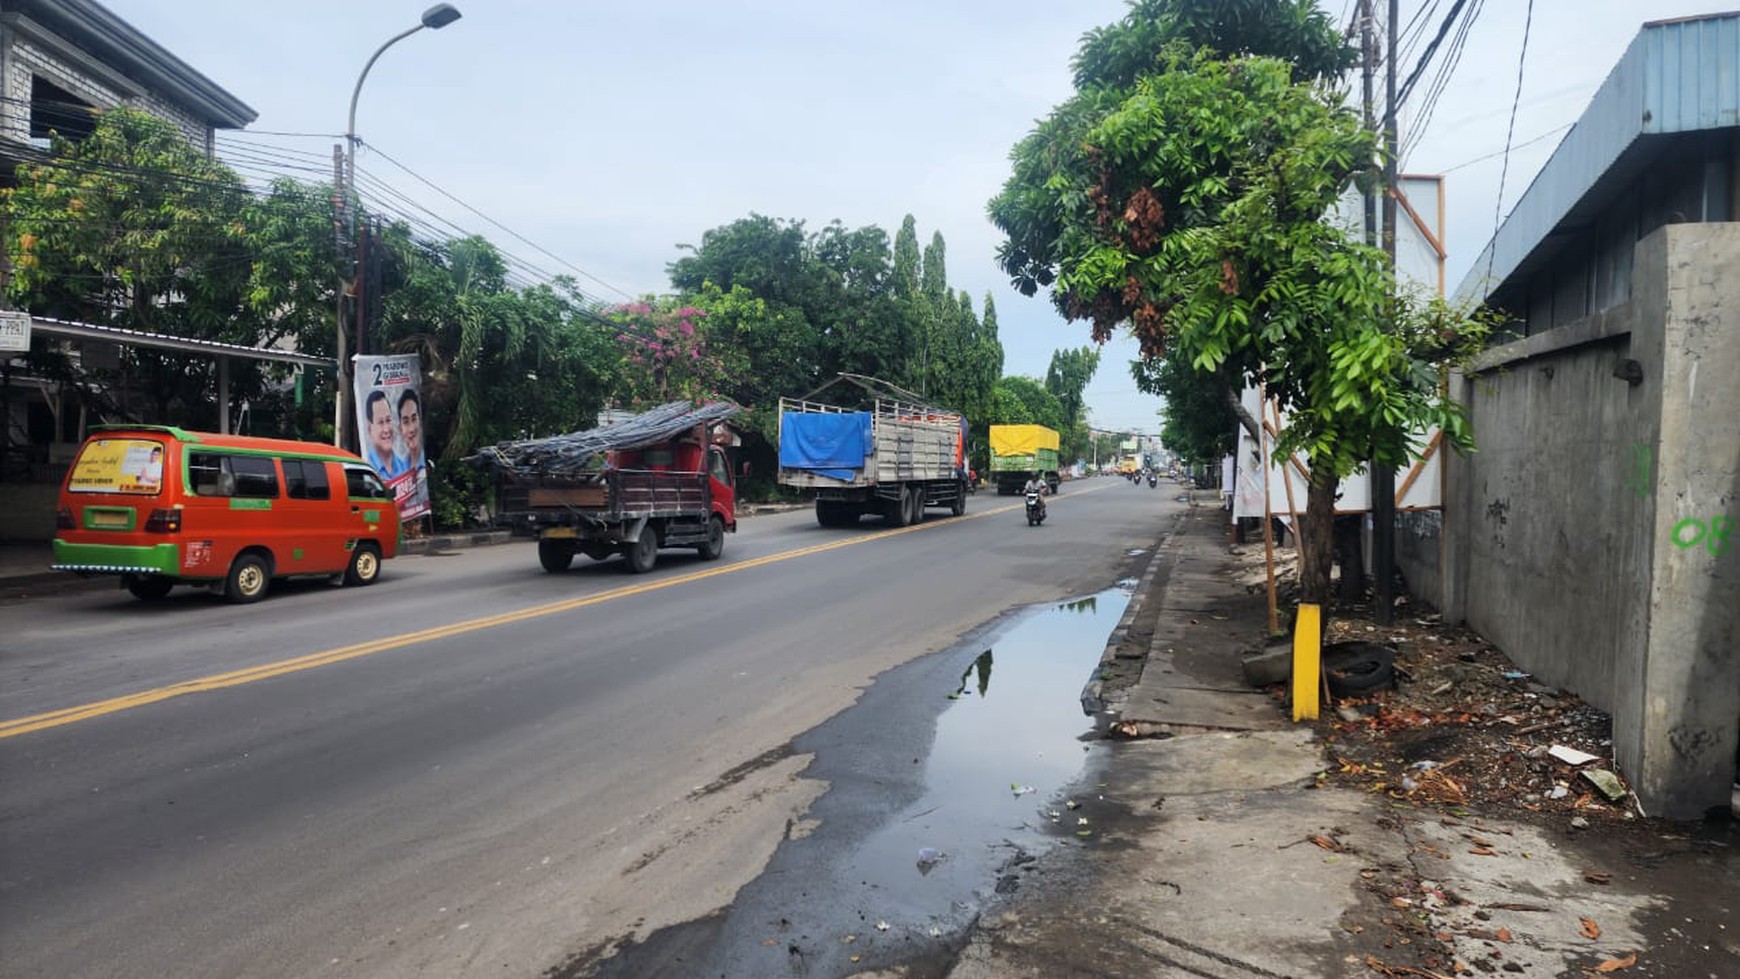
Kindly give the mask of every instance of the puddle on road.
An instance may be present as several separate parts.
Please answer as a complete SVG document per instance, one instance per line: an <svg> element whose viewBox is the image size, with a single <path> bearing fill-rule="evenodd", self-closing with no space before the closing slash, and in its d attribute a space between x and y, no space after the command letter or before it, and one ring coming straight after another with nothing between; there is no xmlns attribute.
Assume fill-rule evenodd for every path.
<svg viewBox="0 0 1740 979"><path fill-rule="evenodd" d="M861 844L842 877L866 888L859 896L866 908L885 908L879 919L911 933L951 932L969 924L996 885L997 871L1019 855L1044 849L1052 831L1085 832L1057 794L1081 773L1094 722L1080 708L1078 692L1090 679L1130 599L1131 587L1118 587L1088 597L1027 612L988 639L989 647L967 662L955 688L937 693L953 700L938 719L934 745L924 764L925 794Z"/></svg>
<svg viewBox="0 0 1740 979"><path fill-rule="evenodd" d="M934 975L957 954L966 929L990 901L1019 858L1036 855L1083 830L1061 792L1084 773L1094 725L1078 702L1134 592L1133 581L1079 600L1024 609L950 650L911 663L879 678L860 703L794 743L797 750L816 752L809 776L828 779L831 786L810 812L814 828L784 840L763 874L737 892L730 906L713 915L661 929L640 943L615 944L615 954L591 973L575 967L558 975L665 979L698 976L814 977L855 975L874 968L919 970L909 974Z"/></svg>

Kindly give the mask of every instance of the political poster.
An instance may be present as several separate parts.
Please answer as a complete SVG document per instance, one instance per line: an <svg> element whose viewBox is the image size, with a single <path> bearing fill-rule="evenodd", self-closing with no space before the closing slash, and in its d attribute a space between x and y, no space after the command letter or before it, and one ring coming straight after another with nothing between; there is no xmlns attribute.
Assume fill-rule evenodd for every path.
<svg viewBox="0 0 1740 979"><path fill-rule="evenodd" d="M414 354L354 357L355 400L362 455L392 491L402 520L420 517L430 510L428 481L423 438L420 358Z"/></svg>

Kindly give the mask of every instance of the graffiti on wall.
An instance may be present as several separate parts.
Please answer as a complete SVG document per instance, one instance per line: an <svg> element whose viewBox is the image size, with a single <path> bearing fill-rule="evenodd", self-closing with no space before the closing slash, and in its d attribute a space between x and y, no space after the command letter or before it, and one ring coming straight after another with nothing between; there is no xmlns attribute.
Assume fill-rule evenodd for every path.
<svg viewBox="0 0 1740 979"><path fill-rule="evenodd" d="M1653 482L1652 473L1652 451L1649 445L1639 443L1632 445L1632 466L1626 481L1627 486L1640 498L1647 498L1650 494Z"/></svg>
<svg viewBox="0 0 1740 979"><path fill-rule="evenodd" d="M1706 522L1696 517L1685 517L1675 524L1671 536L1672 543L1681 550L1695 548L1701 544L1714 557L1720 557L1728 549L1733 528L1733 519L1728 516L1717 516Z"/></svg>

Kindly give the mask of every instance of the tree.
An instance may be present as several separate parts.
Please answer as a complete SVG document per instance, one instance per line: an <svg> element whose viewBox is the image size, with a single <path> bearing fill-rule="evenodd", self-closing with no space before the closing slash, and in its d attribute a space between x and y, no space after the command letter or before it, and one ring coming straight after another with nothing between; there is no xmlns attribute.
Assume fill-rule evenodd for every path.
<svg viewBox="0 0 1740 979"><path fill-rule="evenodd" d="M1085 456L1091 449L1083 416L1085 387L1091 382L1099 364L1100 352L1091 346L1053 351L1044 386L1059 400L1063 414L1063 426L1060 432L1063 458L1071 460Z"/></svg>
<svg viewBox="0 0 1740 979"><path fill-rule="evenodd" d="M1063 411L1060 402L1035 379L1022 375L1001 378L996 385L990 424L1036 424L1057 430L1063 427Z"/></svg>
<svg viewBox="0 0 1740 979"><path fill-rule="evenodd" d="M236 174L196 151L174 125L125 107L99 115L90 134L78 142L55 138L51 160L19 166L17 186L4 192L11 276L6 290L14 303L37 314L188 338L254 345L261 339L262 325L249 302L254 252L245 218L252 200ZM119 369L82 386L101 413L210 427L216 412L208 394L215 388L213 360L145 349L124 350ZM241 363L232 381L237 397L257 395L261 387L259 366ZM125 402L136 391L152 402L144 411ZM62 377L76 383L94 380L64 367Z"/></svg>
<svg viewBox="0 0 1740 979"><path fill-rule="evenodd" d="M1077 61L1077 76L1089 82L1014 149L1014 173L989 210L1006 237L998 256L1017 287L1029 294L1050 283L1053 301L1069 320L1089 320L1096 341L1127 323L1148 361L1174 355L1195 368L1266 385L1268 393L1294 414L1281 449L1305 451L1312 467L1300 576L1306 602L1328 599L1333 504L1338 482L1366 462L1397 466L1415 452L1414 432L1437 424L1453 446L1472 445L1461 408L1441 395L1426 358L1465 355L1482 340L1480 325L1443 308L1425 309L1396 299L1383 256L1322 220L1355 174L1372 166L1374 140L1338 95L1297 63L1257 56L1226 60L1174 46L1145 57L1172 17L1203 10L1199 3L1154 1L1134 5L1132 19L1090 37ZM1300 7L1288 0L1272 0L1276 11ZM1432 346L1413 342L1432 332L1441 336Z"/></svg>
<svg viewBox="0 0 1740 979"><path fill-rule="evenodd" d="M1164 444L1191 464L1205 464L1216 461L1235 449L1237 420L1224 395L1234 386L1227 379L1217 374L1198 370L1180 358L1162 358L1156 361L1131 361L1131 373L1139 390L1163 398L1161 439Z"/></svg>

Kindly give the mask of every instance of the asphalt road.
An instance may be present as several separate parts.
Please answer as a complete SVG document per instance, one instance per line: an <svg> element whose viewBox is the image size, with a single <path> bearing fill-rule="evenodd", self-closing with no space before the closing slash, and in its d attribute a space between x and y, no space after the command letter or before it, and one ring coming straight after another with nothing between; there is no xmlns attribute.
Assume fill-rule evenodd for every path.
<svg viewBox="0 0 1740 979"><path fill-rule="evenodd" d="M880 672L941 648L1013 607L1098 591L1127 569L1129 548L1153 545L1174 494L1104 478L1066 485L1042 528L1026 528L1016 499L980 493L961 519L932 510L926 523L894 532L867 518L856 530L820 529L807 511L746 518L718 563L667 551L652 574L637 577L581 558L567 575L543 574L528 543L389 561L383 581L367 590L294 583L252 607L227 606L206 593L180 589L161 605L141 605L120 591L80 590L0 604L0 976L538 976L586 948L716 913L762 866L827 785L809 777L791 741L851 705Z"/></svg>

